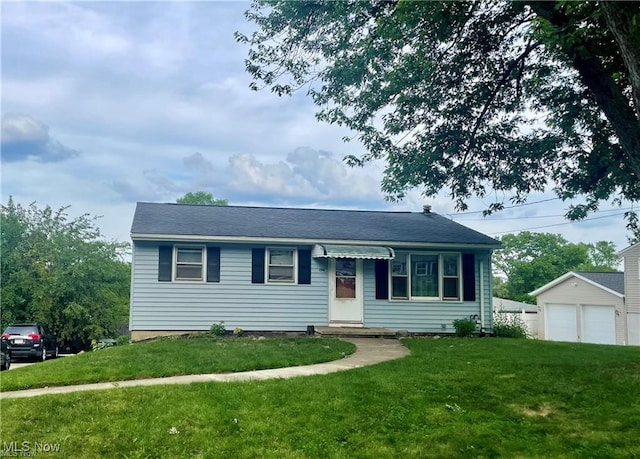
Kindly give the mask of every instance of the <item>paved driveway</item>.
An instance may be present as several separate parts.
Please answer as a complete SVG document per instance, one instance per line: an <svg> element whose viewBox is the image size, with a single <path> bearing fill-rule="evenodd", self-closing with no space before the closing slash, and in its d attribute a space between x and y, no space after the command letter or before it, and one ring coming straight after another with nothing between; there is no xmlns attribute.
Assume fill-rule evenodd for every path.
<svg viewBox="0 0 640 459"><path fill-rule="evenodd" d="M38 362L36 362L23 360L19 361L12 360L11 365L9 371L19 368L20 368L32 365L36 363Z"/></svg>
<svg viewBox="0 0 640 459"><path fill-rule="evenodd" d="M24 367L32 365L33 365L40 362L36 361L23 359L19 359L21 360L12 360L11 365L9 371L15 369ZM75 354L59 354L59 358L64 357L71 356Z"/></svg>

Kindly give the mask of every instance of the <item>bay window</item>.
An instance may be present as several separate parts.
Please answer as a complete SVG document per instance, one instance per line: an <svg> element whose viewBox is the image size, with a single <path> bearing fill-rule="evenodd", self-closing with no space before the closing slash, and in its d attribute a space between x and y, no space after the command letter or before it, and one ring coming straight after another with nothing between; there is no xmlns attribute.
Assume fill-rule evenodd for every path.
<svg viewBox="0 0 640 459"><path fill-rule="evenodd" d="M439 298L438 255L422 255L410 254L411 264L411 297L430 298Z"/></svg>
<svg viewBox="0 0 640 459"><path fill-rule="evenodd" d="M396 253L395 259L391 261L390 271L391 279L390 286L392 299L441 300L461 300L460 292L461 288L460 264L461 260L460 254L452 253L437 254L425 253Z"/></svg>

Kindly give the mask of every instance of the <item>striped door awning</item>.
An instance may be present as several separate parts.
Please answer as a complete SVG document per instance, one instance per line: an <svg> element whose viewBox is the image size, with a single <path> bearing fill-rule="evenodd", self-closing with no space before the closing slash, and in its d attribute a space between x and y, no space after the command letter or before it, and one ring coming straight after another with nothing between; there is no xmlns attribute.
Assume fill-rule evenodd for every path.
<svg viewBox="0 0 640 459"><path fill-rule="evenodd" d="M345 258L368 259L384 259L389 260L394 258L395 254L392 248L384 246L345 245L334 245L316 244L313 249L312 254L313 258Z"/></svg>

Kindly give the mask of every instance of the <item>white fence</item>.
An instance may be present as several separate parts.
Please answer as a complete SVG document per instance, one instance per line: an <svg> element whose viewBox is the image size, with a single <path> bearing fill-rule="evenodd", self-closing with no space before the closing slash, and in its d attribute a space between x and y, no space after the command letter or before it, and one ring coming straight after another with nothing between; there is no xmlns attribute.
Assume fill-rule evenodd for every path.
<svg viewBox="0 0 640 459"><path fill-rule="evenodd" d="M494 320L498 319L506 319L507 322L511 322L518 319L526 328L527 332L529 338L538 338L538 316L537 311L527 311L523 310L519 311L508 310L510 311L502 310L494 311Z"/></svg>
<svg viewBox="0 0 640 459"><path fill-rule="evenodd" d="M538 338L538 321L537 306L535 305L498 298L493 298L493 310L494 320L499 319L509 322L516 320L525 325L529 338Z"/></svg>

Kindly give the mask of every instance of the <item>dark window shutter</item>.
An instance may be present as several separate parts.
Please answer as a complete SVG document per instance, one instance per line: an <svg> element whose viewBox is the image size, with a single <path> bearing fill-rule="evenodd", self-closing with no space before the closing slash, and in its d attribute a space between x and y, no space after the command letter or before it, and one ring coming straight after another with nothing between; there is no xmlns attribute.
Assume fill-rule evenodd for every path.
<svg viewBox="0 0 640 459"><path fill-rule="evenodd" d="M158 281L165 282L170 282L172 279L172 258L173 246L159 246L158 271Z"/></svg>
<svg viewBox="0 0 640 459"><path fill-rule="evenodd" d="M220 282L220 247L207 247L207 282Z"/></svg>
<svg viewBox="0 0 640 459"><path fill-rule="evenodd" d="M463 286L463 301L476 301L476 286L475 263L475 254L467 253L462 255L462 264Z"/></svg>
<svg viewBox="0 0 640 459"><path fill-rule="evenodd" d="M376 295L376 299L388 299L388 288L389 264L388 260L375 260L375 279Z"/></svg>
<svg viewBox="0 0 640 459"><path fill-rule="evenodd" d="M298 250L298 284L311 284L311 250L305 249Z"/></svg>
<svg viewBox="0 0 640 459"><path fill-rule="evenodd" d="M259 249L252 249L252 283L264 283L265 281L264 277L265 267L264 265L265 261L265 251L264 247Z"/></svg>

